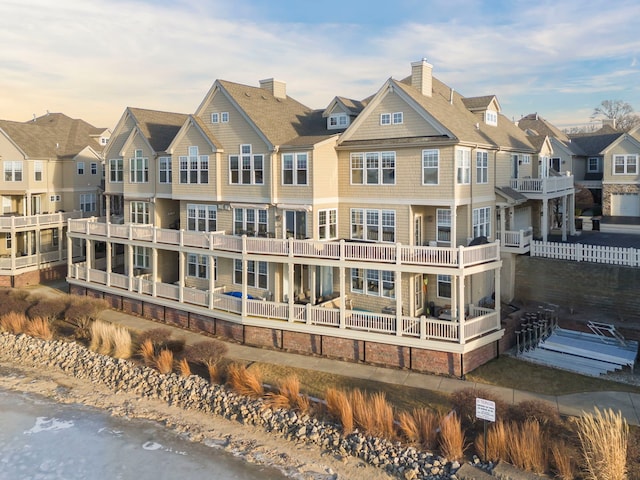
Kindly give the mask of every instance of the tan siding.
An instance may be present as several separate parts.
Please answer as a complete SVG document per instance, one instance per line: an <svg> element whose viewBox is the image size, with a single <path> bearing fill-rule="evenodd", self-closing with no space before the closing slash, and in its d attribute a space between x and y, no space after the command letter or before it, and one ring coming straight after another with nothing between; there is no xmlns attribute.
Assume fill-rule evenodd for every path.
<svg viewBox="0 0 640 480"><path fill-rule="evenodd" d="M410 106L394 92L389 92L381 102L375 108L371 110L369 115L358 128L350 138L350 140L361 140L387 138L395 138L438 135L441 134ZM403 112L403 123L395 125L380 125L380 114L385 113L394 113L397 112Z"/></svg>
<svg viewBox="0 0 640 480"><path fill-rule="evenodd" d="M105 151L105 158L107 161L112 158L119 158L122 149L131 132L135 125L134 120L124 112L127 117L125 121L124 121L121 129L115 132L111 137Z"/></svg>
<svg viewBox="0 0 640 480"><path fill-rule="evenodd" d="M155 176L152 171L152 165L154 165L153 153L150 148L142 137L138 135L123 154L123 191L126 196L132 196L137 198L144 197L149 197L153 196L154 190L154 184ZM130 168L130 161L135 155L135 150L143 150L143 156L149 159L149 182L145 183L131 183Z"/></svg>
<svg viewBox="0 0 640 480"><path fill-rule="evenodd" d="M172 194L182 198L187 197L216 199L216 157L211 145L200 133L197 129L190 127L172 151L172 173L173 177ZM188 156L188 150L190 146L198 146L199 156L208 155L209 159L208 184L194 184L190 183L184 184L180 184L180 156Z"/></svg>
<svg viewBox="0 0 640 480"><path fill-rule="evenodd" d="M636 165L636 172L640 171L640 152L637 147L628 140L625 139L618 144L615 148L607 153L604 158L603 182L615 183L622 182L640 182L640 176L638 173L630 175L614 174L614 155L636 155L638 158Z"/></svg>

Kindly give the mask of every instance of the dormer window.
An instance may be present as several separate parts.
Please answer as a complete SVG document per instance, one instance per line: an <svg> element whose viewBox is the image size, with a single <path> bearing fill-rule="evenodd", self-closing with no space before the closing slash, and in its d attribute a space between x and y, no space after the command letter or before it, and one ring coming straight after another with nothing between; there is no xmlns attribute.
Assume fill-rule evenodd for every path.
<svg viewBox="0 0 640 480"><path fill-rule="evenodd" d="M497 126L498 122L498 117L497 112L489 110L488 109L485 113L485 123L488 125Z"/></svg>
<svg viewBox="0 0 640 480"><path fill-rule="evenodd" d="M328 117L327 124L327 129L340 129L348 127L348 117L344 112L339 114L333 114Z"/></svg>
<svg viewBox="0 0 640 480"><path fill-rule="evenodd" d="M403 112L395 112L393 113L382 113L380 116L380 125L403 124Z"/></svg>

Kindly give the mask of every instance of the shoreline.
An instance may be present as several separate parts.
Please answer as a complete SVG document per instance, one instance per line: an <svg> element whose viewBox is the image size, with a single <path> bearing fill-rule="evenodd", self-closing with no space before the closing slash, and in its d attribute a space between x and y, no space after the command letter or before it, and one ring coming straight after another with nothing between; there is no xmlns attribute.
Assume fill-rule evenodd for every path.
<svg viewBox="0 0 640 480"><path fill-rule="evenodd" d="M297 480L325 480L345 478L351 479L384 480L396 478L358 458L339 455L334 452L325 452L317 445L287 440L258 426L244 424L216 415L170 405L159 399L146 398L131 392L114 391L101 383L75 377L67 374L58 368L46 365L17 365L13 362L0 359L0 388L13 391L44 396L59 403L70 404L80 404L100 409L112 416L151 420L192 442L196 442L225 451L248 462L276 469L285 477Z"/></svg>

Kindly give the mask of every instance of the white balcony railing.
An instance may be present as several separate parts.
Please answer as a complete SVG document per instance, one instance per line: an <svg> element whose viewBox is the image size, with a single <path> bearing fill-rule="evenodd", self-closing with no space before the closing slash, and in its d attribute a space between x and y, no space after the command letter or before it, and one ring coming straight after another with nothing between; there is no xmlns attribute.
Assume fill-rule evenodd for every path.
<svg viewBox="0 0 640 480"><path fill-rule="evenodd" d="M525 193L545 195L570 191L574 188L574 177L569 175L565 175L561 176L556 176L540 178L526 178L510 179L510 187L521 193Z"/></svg>
<svg viewBox="0 0 640 480"><path fill-rule="evenodd" d="M501 249L512 252L521 253L525 253L529 251L533 236L532 228L531 227L525 230L497 232L497 237L500 241Z"/></svg>
<svg viewBox="0 0 640 480"><path fill-rule="evenodd" d="M445 342L462 343L492 332L497 331L501 328L498 312L491 308L479 307L472 304L468 305L468 317L461 323L430 317L412 317L348 309L330 308L322 306L302 305L251 299L243 299L221 293L222 287L217 287L213 293L209 291L152 281L142 277L129 276L92 269L87 270L86 263L77 263L69 266L68 277L70 281L108 285L112 288L127 291L131 285L131 294L143 299L153 297L154 289L156 296L176 303L176 307L187 305L203 307L211 306L213 310L235 315L240 321L244 302L247 317L282 321L283 330L289 322L298 322L313 326L333 327L375 334L401 336L424 340L433 340Z"/></svg>
<svg viewBox="0 0 640 480"><path fill-rule="evenodd" d="M82 218L82 211L75 211L73 212L62 212L50 214L42 214L26 216L12 216L0 217L0 230L25 229L43 227L52 227L58 225L62 226L70 219L77 219Z"/></svg>
<svg viewBox="0 0 640 480"><path fill-rule="evenodd" d="M337 241L324 241L288 239L276 239L227 235L222 232L192 232L161 229L152 226L131 224L121 225L99 223L93 219L69 220L69 236L86 235L98 240L115 239L125 239L138 242L148 242L150 247L158 247L169 250L178 250L182 247L206 251L227 251L245 254L261 254L281 256L317 258L332 260L389 263L426 266L466 267L499 260L500 256L498 242L469 247L448 247L412 246L395 243L376 243Z"/></svg>

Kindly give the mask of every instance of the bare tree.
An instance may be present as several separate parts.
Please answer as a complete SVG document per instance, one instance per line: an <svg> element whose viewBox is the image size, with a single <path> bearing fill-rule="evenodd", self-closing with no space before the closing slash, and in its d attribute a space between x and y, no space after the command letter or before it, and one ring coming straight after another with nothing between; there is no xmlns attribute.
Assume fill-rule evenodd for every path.
<svg viewBox="0 0 640 480"><path fill-rule="evenodd" d="M615 120L615 129L622 131L628 131L636 125L640 123L640 116L636 115L632 106L627 102L620 100L603 100L598 107L595 108L591 116L593 120L600 118Z"/></svg>

